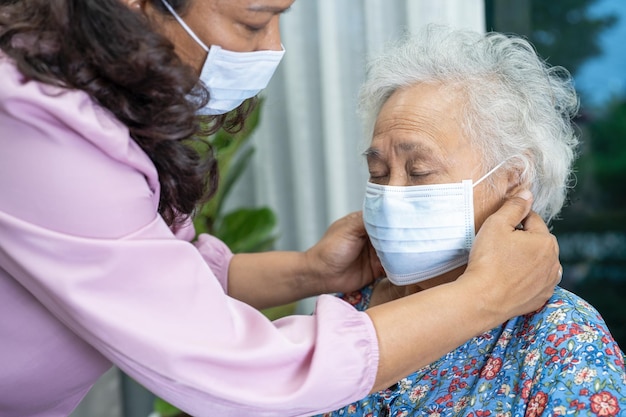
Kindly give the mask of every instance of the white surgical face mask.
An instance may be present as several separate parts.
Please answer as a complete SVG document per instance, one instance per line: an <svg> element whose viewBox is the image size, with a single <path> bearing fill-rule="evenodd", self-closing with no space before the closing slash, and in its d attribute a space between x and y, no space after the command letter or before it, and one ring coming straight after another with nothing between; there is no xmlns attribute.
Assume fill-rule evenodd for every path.
<svg viewBox="0 0 626 417"><path fill-rule="evenodd" d="M389 186L367 183L363 209L365 227L389 280L396 285L409 285L429 279L466 264L475 235L474 224L473 188L501 166L504 162L497 166L473 184L471 180L465 180L460 183L426 185L422 186Z"/></svg>
<svg viewBox="0 0 626 417"><path fill-rule="evenodd" d="M199 114L208 115L224 114L238 107L243 101L256 95L267 86L283 56L285 51L270 51L236 52L225 50L218 46L214 45L207 47L182 19L166 0L160 0L186 31L208 54L201 71L200 79L209 91L210 99L206 106L198 111Z"/></svg>

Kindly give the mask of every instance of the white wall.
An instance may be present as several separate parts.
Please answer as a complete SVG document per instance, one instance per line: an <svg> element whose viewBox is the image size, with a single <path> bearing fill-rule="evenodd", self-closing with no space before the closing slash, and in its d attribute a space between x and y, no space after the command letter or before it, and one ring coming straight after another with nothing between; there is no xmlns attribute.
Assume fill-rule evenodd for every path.
<svg viewBox="0 0 626 417"><path fill-rule="evenodd" d="M355 111L358 88L363 79L366 57L381 50L386 43L425 24L433 22L484 30L484 0L297 0L290 11L283 16L281 29L286 52L283 62L266 91L261 123L252 141L256 149L253 164L236 188L228 207L268 205L277 214L281 236L276 249L303 250L316 243L331 222L352 211L360 210L367 170L360 155L366 146ZM121 417L119 378L116 372L110 372L102 380L71 417ZM311 301L302 305L303 313L311 309ZM147 412L134 415L125 417L146 417Z"/></svg>

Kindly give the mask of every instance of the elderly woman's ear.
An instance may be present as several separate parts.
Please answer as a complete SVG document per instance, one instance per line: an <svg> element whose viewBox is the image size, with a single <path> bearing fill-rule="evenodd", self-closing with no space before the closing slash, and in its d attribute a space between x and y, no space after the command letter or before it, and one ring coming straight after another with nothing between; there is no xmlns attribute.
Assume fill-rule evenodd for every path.
<svg viewBox="0 0 626 417"><path fill-rule="evenodd" d="M507 189L505 195L506 198L512 197L524 189L532 189L532 184L529 179L528 170L532 165L533 157L527 154L523 156L521 155L510 157L505 166L507 178Z"/></svg>
<svg viewBox="0 0 626 417"><path fill-rule="evenodd" d="M507 198L512 197L517 194L524 189L530 189L530 183L526 180L524 180L522 174L523 170L520 166L516 166L507 171L507 180L508 184L505 196Z"/></svg>

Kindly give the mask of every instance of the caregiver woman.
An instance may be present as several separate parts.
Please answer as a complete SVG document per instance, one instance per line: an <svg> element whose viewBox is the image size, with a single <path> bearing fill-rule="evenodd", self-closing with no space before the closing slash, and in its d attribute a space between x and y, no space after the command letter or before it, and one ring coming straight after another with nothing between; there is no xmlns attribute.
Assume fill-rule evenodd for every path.
<svg viewBox="0 0 626 417"><path fill-rule="evenodd" d="M202 160L186 140L224 127L238 129L250 108L241 102L265 87L283 53L278 30L279 16L294 0L0 0L0 409L0 415L26 417L67 416L96 380L114 364L159 396L195 416L297 416L332 410L387 386L475 336L509 318L542 307L560 277L557 242L540 219L530 212L530 194L511 199L481 227L466 272L458 281L360 312L335 297L321 295L314 315L286 317L271 323L257 310L323 293L355 290L370 282L382 271L367 241L360 212L335 221L321 241L307 251L233 255L223 243L205 234L190 244L194 233L188 220L195 206L215 192L217 177L215 159ZM197 114L209 115L209 132L200 131ZM221 114L238 107L228 120ZM523 221L524 231L514 228Z"/></svg>

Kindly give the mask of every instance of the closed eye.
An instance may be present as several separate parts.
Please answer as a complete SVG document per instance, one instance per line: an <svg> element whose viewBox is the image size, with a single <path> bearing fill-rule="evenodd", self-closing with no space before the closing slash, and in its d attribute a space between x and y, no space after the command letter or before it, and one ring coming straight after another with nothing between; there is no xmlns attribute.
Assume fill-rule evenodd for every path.
<svg viewBox="0 0 626 417"><path fill-rule="evenodd" d="M411 172L409 175L412 177L419 178L426 177L432 174L433 173L429 171L425 171L423 172Z"/></svg>
<svg viewBox="0 0 626 417"><path fill-rule="evenodd" d="M369 179L369 181L374 183L378 183L385 180L386 179L388 179L389 175L390 174L384 173L374 173L370 172Z"/></svg>

